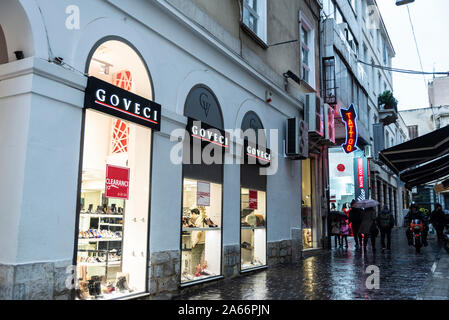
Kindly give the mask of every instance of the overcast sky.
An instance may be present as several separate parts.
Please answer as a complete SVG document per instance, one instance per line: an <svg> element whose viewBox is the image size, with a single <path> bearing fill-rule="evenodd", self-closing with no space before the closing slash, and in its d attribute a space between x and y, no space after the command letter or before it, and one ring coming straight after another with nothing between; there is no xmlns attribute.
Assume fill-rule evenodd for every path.
<svg viewBox="0 0 449 320"><path fill-rule="evenodd" d="M449 0L415 0L409 7L422 60L424 71L445 71L449 71L449 43L448 39L449 29ZM376 0L397 56L393 60L393 67L406 69L421 70L406 6L395 6L395 0ZM394 95L399 101L399 110L418 108L429 106L427 88L421 75L413 75L393 73L393 81ZM427 80L433 79L431 75L426 75Z"/></svg>

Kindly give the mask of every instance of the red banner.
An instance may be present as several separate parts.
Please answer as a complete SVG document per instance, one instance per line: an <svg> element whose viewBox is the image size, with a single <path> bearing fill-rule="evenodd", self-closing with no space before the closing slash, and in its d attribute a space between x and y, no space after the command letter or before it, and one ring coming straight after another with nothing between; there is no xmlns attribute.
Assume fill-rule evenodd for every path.
<svg viewBox="0 0 449 320"><path fill-rule="evenodd" d="M255 211L258 207L258 192L255 190L249 190L249 208L251 209L255 209Z"/></svg>
<svg viewBox="0 0 449 320"><path fill-rule="evenodd" d="M364 159L360 158L358 160L358 184L360 189L363 189L364 187L364 175L363 164L363 160Z"/></svg>
<svg viewBox="0 0 449 320"><path fill-rule="evenodd" d="M116 198L129 200L129 191L130 169L128 168L121 167L110 165L106 165L106 171L105 194L105 198Z"/></svg>

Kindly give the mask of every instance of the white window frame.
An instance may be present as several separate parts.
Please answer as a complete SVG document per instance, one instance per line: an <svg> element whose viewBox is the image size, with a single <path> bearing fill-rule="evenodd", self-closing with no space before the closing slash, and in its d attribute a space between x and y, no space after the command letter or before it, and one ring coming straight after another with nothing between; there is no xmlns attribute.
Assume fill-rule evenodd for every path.
<svg viewBox="0 0 449 320"><path fill-rule="evenodd" d="M247 0L243 0L243 12L242 23L261 40L266 44L267 42L267 0L253 0L257 3L256 6L256 10L250 7ZM255 17L257 21L256 26L257 30L253 30L245 20L245 14L247 10L251 15Z"/></svg>
<svg viewBox="0 0 449 320"><path fill-rule="evenodd" d="M299 34L300 44L300 65L301 79L308 83L314 90L315 88L315 31L311 22L304 16L302 12L300 12ZM302 33L301 27L308 33L308 43L303 43L301 36L301 31ZM304 48L308 53L308 64L304 64L303 60L302 49ZM308 79L304 79L302 72L303 67L308 70Z"/></svg>

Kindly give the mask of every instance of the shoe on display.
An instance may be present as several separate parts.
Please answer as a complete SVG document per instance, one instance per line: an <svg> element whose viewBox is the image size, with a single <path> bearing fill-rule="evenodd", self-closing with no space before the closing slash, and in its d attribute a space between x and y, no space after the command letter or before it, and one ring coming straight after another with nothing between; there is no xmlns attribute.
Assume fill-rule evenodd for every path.
<svg viewBox="0 0 449 320"><path fill-rule="evenodd" d="M121 276L118 280L116 286L120 291L130 291L129 287L128 286L127 281L125 276Z"/></svg>
<svg viewBox="0 0 449 320"><path fill-rule="evenodd" d="M203 223L205 223L208 227L212 227L215 228L219 226L215 224L214 224L210 218L205 218L204 220L203 218Z"/></svg>
<svg viewBox="0 0 449 320"><path fill-rule="evenodd" d="M252 250L253 248L251 244L247 242L244 242L240 245L242 246L240 247L248 250Z"/></svg>
<svg viewBox="0 0 449 320"><path fill-rule="evenodd" d="M201 275L202 267L201 269L201 264L199 264L196 268L195 276L198 277L202 276Z"/></svg>

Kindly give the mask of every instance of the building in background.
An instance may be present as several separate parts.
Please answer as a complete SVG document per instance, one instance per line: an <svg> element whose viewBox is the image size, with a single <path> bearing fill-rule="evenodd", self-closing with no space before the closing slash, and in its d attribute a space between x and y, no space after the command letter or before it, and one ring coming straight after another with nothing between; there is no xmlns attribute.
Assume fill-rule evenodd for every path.
<svg viewBox="0 0 449 320"><path fill-rule="evenodd" d="M323 0L323 26L321 32L322 74L324 102L332 106L335 112L335 138L338 146L329 150L330 199L331 205L335 204L338 210L342 210L353 199L372 198L389 207L398 221L403 210L403 186L396 175L378 161L377 152L383 149L406 141L408 137L404 124L398 115L396 107L378 103L378 97L388 91L393 92L392 73L376 66L391 66L391 61L395 54L392 44L376 3L372 0ZM342 120L340 110L346 110L353 104L357 116L356 121L358 132L357 151L346 153L340 145L348 141L349 129Z"/></svg>
<svg viewBox="0 0 449 320"><path fill-rule="evenodd" d="M401 116L404 120L407 127L410 139L418 137L449 125L449 77L439 77L433 79L429 84L429 97L430 107L411 109L400 111ZM442 204L444 209L449 209L449 193L446 191L437 193L435 189L436 182L427 184L413 188L413 201L422 206L430 210L434 210L434 204L437 202Z"/></svg>
<svg viewBox="0 0 449 320"><path fill-rule="evenodd" d="M11 0L0 2L0 133L6 149L0 154L0 201L4 204L0 221L0 299L114 299L146 296L168 298L189 287L300 259L302 248L316 248L322 245L323 188L326 184L327 147L333 140L321 96L319 34L321 2L306 0L244 0L238 1L180 0L125 1L111 3L99 0L62 2ZM170 152L178 145L178 138L200 139L194 120L224 136L225 129L266 129L265 134L246 140L277 168L274 175L261 175L261 162L224 165L173 163ZM310 132L300 131L301 137L293 135L294 146L302 139L301 151L285 157L284 145L288 119L297 124L308 122ZM245 142L231 141L218 147L244 150ZM79 289L66 287L67 269L79 283ZM184 160L196 152L190 144L183 144L181 154ZM233 151L223 155L230 162L239 160ZM171 140L174 130L183 131L182 135Z"/></svg>

